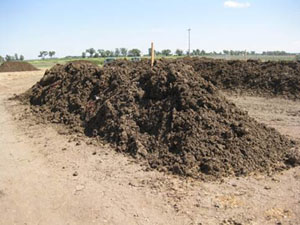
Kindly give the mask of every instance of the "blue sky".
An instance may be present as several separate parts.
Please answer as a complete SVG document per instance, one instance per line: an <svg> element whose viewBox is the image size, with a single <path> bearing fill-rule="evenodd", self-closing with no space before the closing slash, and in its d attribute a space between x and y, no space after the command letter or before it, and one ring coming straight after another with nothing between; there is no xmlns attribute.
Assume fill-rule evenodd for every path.
<svg viewBox="0 0 300 225"><path fill-rule="evenodd" d="M220 51L224 49L243 50L254 50L259 52L267 50L284 50L290 52L300 52L300 0L239 0L235 1L217 0L109 0L103 1L99 0L0 0L0 55L19 53L24 55L27 59L36 58L40 50L56 50L57 56L80 55L86 49L92 47L96 49L108 49L112 50L117 47L138 48L145 53L153 40L157 50L168 48L174 50L178 48L187 50L187 29L191 27L191 49L199 48L208 51Z"/></svg>

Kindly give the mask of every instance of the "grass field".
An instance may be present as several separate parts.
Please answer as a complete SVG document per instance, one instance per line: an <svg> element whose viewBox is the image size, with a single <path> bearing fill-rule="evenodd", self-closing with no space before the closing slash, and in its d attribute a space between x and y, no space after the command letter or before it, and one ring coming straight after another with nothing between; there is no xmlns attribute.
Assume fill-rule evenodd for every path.
<svg viewBox="0 0 300 225"><path fill-rule="evenodd" d="M38 68L49 68L57 64L64 64L71 61L78 60L86 60L91 61L97 64L98 65L103 65L105 58L57 58L55 59L48 59L40 60L42 59L34 60L26 60L33 65ZM295 55L280 56L276 56L256 55L241 56L227 55L209 55L204 57L209 58L219 59L236 60L242 60L255 59L259 59L263 61L277 61L281 60L292 61L296 59ZM167 58L180 58L177 56L170 56L168 57L164 57ZM142 58L150 58L146 56ZM156 58L162 58L162 56L160 56Z"/></svg>
<svg viewBox="0 0 300 225"><path fill-rule="evenodd" d="M80 60L86 60L91 61L97 64L97 65L101 65L103 64L105 59L103 58L58 58L54 59L48 59L40 60L42 59L34 60L28 60L27 62L31 63L33 65L38 68L49 68L57 64L63 64L67 63L71 61Z"/></svg>

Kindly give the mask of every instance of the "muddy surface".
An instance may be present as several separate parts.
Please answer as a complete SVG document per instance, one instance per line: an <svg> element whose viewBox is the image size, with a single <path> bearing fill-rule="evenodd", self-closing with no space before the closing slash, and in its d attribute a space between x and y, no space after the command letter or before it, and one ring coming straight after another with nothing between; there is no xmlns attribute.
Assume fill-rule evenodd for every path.
<svg viewBox="0 0 300 225"><path fill-rule="evenodd" d="M29 71L34 71L38 70L38 69L34 67L34 66L27 62L14 61L10 61L8 62L4 62L4 63L0 65L0 72L12 72Z"/></svg>
<svg viewBox="0 0 300 225"><path fill-rule="evenodd" d="M293 62L283 61L275 62L273 61L263 62L256 60L241 61L239 60L218 60L201 58L183 58L182 61L187 64L192 65L195 70L200 73L203 78L211 82L220 89L236 93L257 96L270 97L279 96L283 98L294 99L300 99L300 62Z"/></svg>
<svg viewBox="0 0 300 225"><path fill-rule="evenodd" d="M127 153L138 159L145 160L150 167L160 170L207 180L232 175L240 176L258 172L269 173L275 170L281 170L299 164L299 155L297 150L292 149L295 143L277 132L275 129L266 126L249 117L246 111L241 110L219 93L215 86L205 79L190 66L178 60L174 61L161 60L156 62L155 68L151 69L147 60L137 63L125 61L119 61L102 68L86 63L71 63L64 65L58 65L45 73L44 77L25 94L25 102L31 102L32 110L43 118L55 123L63 123L76 132L84 132L87 136L98 137L117 147L118 151Z"/></svg>

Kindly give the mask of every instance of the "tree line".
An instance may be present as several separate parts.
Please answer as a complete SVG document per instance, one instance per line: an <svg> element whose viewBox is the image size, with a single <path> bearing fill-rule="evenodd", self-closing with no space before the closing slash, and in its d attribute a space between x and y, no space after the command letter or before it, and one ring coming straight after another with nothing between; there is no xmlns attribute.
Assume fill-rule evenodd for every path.
<svg viewBox="0 0 300 225"><path fill-rule="evenodd" d="M87 58L87 57L91 58L108 57L125 57L129 56L130 57L138 57L142 55L140 50L136 48L129 50L126 48L116 48L114 51L101 49L96 50L93 48L88 48L90 49L86 49L83 53L82 51L82 58Z"/></svg>
<svg viewBox="0 0 300 225"><path fill-rule="evenodd" d="M134 48L129 50L126 48L117 48L114 50L108 50L100 49L96 50L93 48L89 48L82 52L82 58L88 58L111 57L138 57L142 56L142 53L140 49ZM155 51L155 55L169 56L173 55L171 50L169 49L165 49L161 51ZM182 50L177 49L175 52L176 55L180 56L184 55L184 51ZM149 49L148 52L149 53L143 56L150 56L151 54L151 49Z"/></svg>
<svg viewBox="0 0 300 225"><path fill-rule="evenodd" d="M160 51L155 49L155 55L160 56L184 56L188 55L195 56L202 56L225 55L239 56L252 55L265 55L274 56L295 55L284 51L265 51L261 53L257 53L254 51L227 50L221 51L223 52L218 52L214 51L210 52L206 52L205 50L195 49L190 52L181 49L177 49L173 52L169 49L164 49ZM134 48L129 50L126 48L117 48L114 50L107 50L101 49L95 50L94 48L90 48L83 51L81 57L84 58L115 57L139 57L143 55L140 49ZM7 55L4 57L0 56L0 63L6 61L24 61L24 55L19 55L16 53L13 55ZM40 51L38 57L44 59L48 56L51 58L57 53L54 51ZM149 48L147 54L144 54L144 56L151 56L151 49ZM299 60L299 54L297 59Z"/></svg>
<svg viewBox="0 0 300 225"><path fill-rule="evenodd" d="M87 57L91 58L106 57L137 57L142 56L142 51L136 48L129 50L125 48L116 48L114 51L101 49L96 50L93 48L89 48L82 52L82 58L87 58ZM217 54L216 52L208 53L207 53L203 50L200 51L199 49L193 50L190 54L180 49L177 49L174 53L169 49L164 49L160 51L155 50L155 54L158 56L170 56L174 55L178 56L191 55L202 55L213 54ZM150 56L151 54L151 50L149 47L148 52L148 54L143 55L145 56Z"/></svg>
<svg viewBox="0 0 300 225"><path fill-rule="evenodd" d="M213 51L211 52L206 52L205 50L195 49L190 52L189 51L185 51L181 49L177 49L173 52L169 49L164 49L160 51L156 50L155 51L155 55L160 56L184 56L188 55L195 56L202 56L225 55L239 56L252 55L291 55L291 53L288 53L284 51L268 51L260 53L256 53L255 51L251 51L229 50L224 50L220 52ZM137 57L142 56L141 50L140 50L136 48L129 50L125 48L116 48L114 51L101 49L96 50L93 48L88 48L90 49L86 49L86 51L82 52L82 58L88 58L111 57ZM144 54L144 56L150 56L151 54L151 49L149 48L147 54Z"/></svg>
<svg viewBox="0 0 300 225"><path fill-rule="evenodd" d="M263 54L261 55L291 55L291 53L288 53L284 51L265 51L261 53Z"/></svg>
<svg viewBox="0 0 300 225"><path fill-rule="evenodd" d="M23 55L19 55L16 53L13 55L7 55L4 57L0 56L0 63L4 62L5 61L22 61L24 60L24 56Z"/></svg>

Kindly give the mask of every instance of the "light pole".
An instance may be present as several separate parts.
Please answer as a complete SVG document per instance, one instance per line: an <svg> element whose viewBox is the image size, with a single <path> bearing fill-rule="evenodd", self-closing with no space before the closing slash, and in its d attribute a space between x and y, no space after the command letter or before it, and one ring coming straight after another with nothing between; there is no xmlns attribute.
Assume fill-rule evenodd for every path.
<svg viewBox="0 0 300 225"><path fill-rule="evenodd" d="M188 31L188 56L190 56L190 36L191 28L189 28Z"/></svg>

